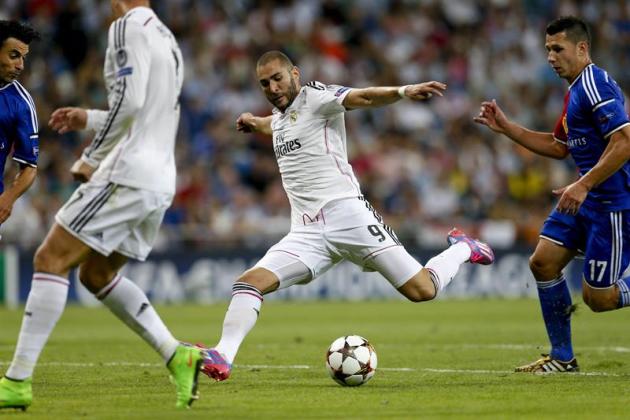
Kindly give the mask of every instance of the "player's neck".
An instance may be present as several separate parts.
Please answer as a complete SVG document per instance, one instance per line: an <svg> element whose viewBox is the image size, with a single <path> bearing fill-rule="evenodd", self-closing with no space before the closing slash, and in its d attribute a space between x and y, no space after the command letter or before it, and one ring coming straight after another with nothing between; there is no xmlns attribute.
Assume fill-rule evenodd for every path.
<svg viewBox="0 0 630 420"><path fill-rule="evenodd" d="M570 85L581 75L585 68L592 64L592 61L589 59L582 64L577 72L571 77L566 79Z"/></svg>
<svg viewBox="0 0 630 420"><path fill-rule="evenodd" d="M135 8L140 7L145 7L149 8L150 6L149 2L145 0L128 0L123 2L119 2L117 10L115 11L119 18L120 17L125 16L129 11Z"/></svg>

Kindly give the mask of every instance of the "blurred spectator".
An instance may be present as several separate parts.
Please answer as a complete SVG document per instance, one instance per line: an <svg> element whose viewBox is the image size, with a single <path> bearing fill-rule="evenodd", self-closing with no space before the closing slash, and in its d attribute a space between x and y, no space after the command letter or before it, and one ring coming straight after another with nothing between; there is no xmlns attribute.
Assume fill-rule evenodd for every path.
<svg viewBox="0 0 630 420"><path fill-rule="evenodd" d="M562 14L578 14L592 23L594 61L609 70L626 91L630 86L630 5L624 0L554 0L418 0L222 0L153 0L152 5L177 36L185 56L186 79L182 99L182 115L178 140L178 194L163 227L165 246L261 246L276 241L288 228L288 203L282 189L269 138L235 133L234 120L244 110L264 115L270 111L255 79L254 64L261 52L281 48L302 66L302 79L356 86L403 84L434 79L450 85L446 96L421 105L403 101L389 108L346 113L349 156L369 200L408 245L430 246L443 241L445 229L455 224L480 235L498 247L534 243L542 221L554 203L550 189L567 184L578 175L570 161L546 161L470 123L482 99L496 98L510 116L524 125L550 132L560 111L566 86L548 67L543 43L545 23ZM31 49L29 71L22 79L35 98L40 120L46 122L52 109L65 104L105 108L99 49L104 46L109 3L96 0L3 0L1 17L30 20L46 37ZM21 201L19 214L2 227L3 240L27 246L37 243L59 206L73 189L67 171L87 139L74 136L57 137L42 126L40 175L36 185Z"/></svg>

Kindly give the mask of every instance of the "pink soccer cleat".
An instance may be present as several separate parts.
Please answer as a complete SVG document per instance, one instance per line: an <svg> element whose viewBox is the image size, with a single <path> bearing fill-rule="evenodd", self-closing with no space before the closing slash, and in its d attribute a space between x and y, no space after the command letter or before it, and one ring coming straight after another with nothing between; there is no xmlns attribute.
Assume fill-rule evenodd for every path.
<svg viewBox="0 0 630 420"><path fill-rule="evenodd" d="M226 361L223 355L214 349L206 348L201 345L197 344L197 347L201 348L203 359L200 371L209 377L217 381L223 381L229 378L231 371L231 364Z"/></svg>
<svg viewBox="0 0 630 420"><path fill-rule="evenodd" d="M471 255L468 261L474 264L488 265L493 263L495 258L493 250L487 244L476 239L469 238L464 232L454 227L448 234L447 239L448 243L451 245L461 242L463 242L467 244L471 251Z"/></svg>

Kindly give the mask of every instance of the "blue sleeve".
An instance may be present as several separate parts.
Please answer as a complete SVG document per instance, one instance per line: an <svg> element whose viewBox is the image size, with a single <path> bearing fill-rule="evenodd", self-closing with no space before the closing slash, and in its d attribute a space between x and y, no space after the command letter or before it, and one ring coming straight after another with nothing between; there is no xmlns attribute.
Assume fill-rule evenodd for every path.
<svg viewBox="0 0 630 420"><path fill-rule="evenodd" d="M31 166L36 167L38 158L39 150L38 125L34 104L30 96L26 91L22 91L25 95L18 104L15 115L15 132L13 160Z"/></svg>
<svg viewBox="0 0 630 420"><path fill-rule="evenodd" d="M630 123L628 116L625 110L625 106L623 94L615 81L608 76L605 72L601 70L597 72L587 72L583 80L584 90L592 112L594 125L603 138L607 138L613 133L622 127Z"/></svg>
<svg viewBox="0 0 630 420"><path fill-rule="evenodd" d="M630 124L630 121L626 113L623 98L616 98L605 101L595 107L593 111L593 116L596 127L604 139L607 138L614 133L626 125Z"/></svg>

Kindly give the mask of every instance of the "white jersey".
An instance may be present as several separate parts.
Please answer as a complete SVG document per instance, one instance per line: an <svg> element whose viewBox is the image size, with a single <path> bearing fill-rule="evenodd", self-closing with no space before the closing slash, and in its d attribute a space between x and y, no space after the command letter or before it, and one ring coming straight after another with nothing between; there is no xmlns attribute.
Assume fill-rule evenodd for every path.
<svg viewBox="0 0 630 420"><path fill-rule="evenodd" d="M284 112L274 109L271 125L273 133L273 144L284 188L288 196L292 211L292 226L302 226L317 219L319 211L329 202L338 198L356 197L361 195L360 186L347 159L346 138L343 100L351 89L334 85L326 86L318 82L311 82L302 88L291 105Z"/></svg>
<svg viewBox="0 0 630 420"><path fill-rule="evenodd" d="M104 75L108 91L109 111L88 110L88 127L97 131L93 140L83 153L82 160L94 167L99 166L92 178L131 187L174 194L176 173L174 152L176 133L180 116L179 97L183 81L183 65L182 54L172 33L158 18L151 8L136 7L112 23L109 29L107 50L105 60Z"/></svg>

